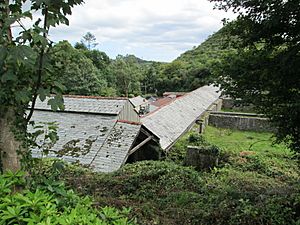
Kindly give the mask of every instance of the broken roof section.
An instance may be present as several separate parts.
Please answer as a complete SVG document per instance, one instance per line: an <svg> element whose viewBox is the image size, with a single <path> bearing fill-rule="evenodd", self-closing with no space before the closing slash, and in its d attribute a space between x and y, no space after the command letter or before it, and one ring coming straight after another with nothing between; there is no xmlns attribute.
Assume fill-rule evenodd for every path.
<svg viewBox="0 0 300 225"><path fill-rule="evenodd" d="M216 92L220 89L212 86L204 86L180 97L175 99L168 104L147 115L141 119L144 126L149 130L155 134L160 138L160 144L163 150L167 150L173 145L180 136L184 134L205 111L220 97L220 93Z"/></svg>
<svg viewBox="0 0 300 225"><path fill-rule="evenodd" d="M78 162L85 165L91 166L95 171L110 172L117 170L125 163L130 154L130 150L136 145L135 141L139 135L142 126L138 115L135 111L131 103L126 99L91 98L90 97L64 96L65 110L53 112L46 102L37 102L35 110L31 120L37 122L58 122L58 132L59 139L53 147L47 157L54 158L60 158L70 162ZM42 157L42 152L37 148L32 150L33 157Z"/></svg>
<svg viewBox="0 0 300 225"><path fill-rule="evenodd" d="M157 100L150 103L151 105L156 107L157 108L162 107L176 100L176 95L175 97L171 97L167 96L169 97L159 98Z"/></svg>

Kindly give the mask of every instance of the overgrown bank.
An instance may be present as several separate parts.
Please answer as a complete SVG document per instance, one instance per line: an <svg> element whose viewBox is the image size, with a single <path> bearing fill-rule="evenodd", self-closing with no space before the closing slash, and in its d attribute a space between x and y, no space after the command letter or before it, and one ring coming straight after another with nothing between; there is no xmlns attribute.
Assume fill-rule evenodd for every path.
<svg viewBox="0 0 300 225"><path fill-rule="evenodd" d="M112 174L93 173L73 166L65 168L60 176L68 186L73 188L82 195L91 195L98 206L110 205L120 208L124 206L132 208L131 214L135 216L140 224L249 224L300 224L300 198L299 169L295 155L282 145L272 145L271 134L266 133L238 132L208 127L203 138L194 132L187 135L174 146L172 154L164 161L148 161L127 165L121 170ZM214 144L220 148L220 162L218 167L208 171L197 171L192 168L182 166L183 155L185 151L185 145L209 145Z"/></svg>
<svg viewBox="0 0 300 225"><path fill-rule="evenodd" d="M244 225L261 224L274 225L285 224L300 225L300 197L299 166L295 155L283 145L272 144L271 134L267 133L242 132L208 127L203 136L193 131L184 136L173 148L164 161L146 161L127 165L117 172L108 174L100 173L94 173L87 169L76 165L69 165L56 160L35 161L35 167L30 171L31 177L20 174L7 174L0 176L0 224L133 224L200 224L207 225L240 224ZM198 171L191 167L183 166L187 145L193 145L214 150L219 150L219 164L212 169Z"/></svg>

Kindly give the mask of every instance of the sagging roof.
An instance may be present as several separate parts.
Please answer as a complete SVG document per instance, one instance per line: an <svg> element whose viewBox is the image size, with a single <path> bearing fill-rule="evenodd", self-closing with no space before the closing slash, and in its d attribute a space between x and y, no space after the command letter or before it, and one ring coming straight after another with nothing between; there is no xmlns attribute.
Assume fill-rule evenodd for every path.
<svg viewBox="0 0 300 225"><path fill-rule="evenodd" d="M76 112L87 113L106 114L110 114L115 115L119 114L122 110L128 99L124 98L109 98L97 97L75 96L64 96L64 102L65 108L64 112ZM47 100L43 101L43 102L38 99L35 106L35 109L42 110L51 110L51 106L47 105Z"/></svg>
<svg viewBox="0 0 300 225"><path fill-rule="evenodd" d="M160 138L160 144L163 150L167 150L173 145L180 136L186 132L199 116L205 112L209 107L212 104L220 97L220 93L216 92L220 89L212 86L204 86L181 97L177 98L173 101L168 104L145 116L141 120L144 126Z"/></svg>
<svg viewBox="0 0 300 225"><path fill-rule="evenodd" d="M95 171L110 172L114 171L120 168L126 161L129 155L127 154L133 145L135 139L136 139L142 125L131 124L129 123L117 122L115 126L114 126L102 147L100 151L96 154L94 159L91 164L92 167Z"/></svg>

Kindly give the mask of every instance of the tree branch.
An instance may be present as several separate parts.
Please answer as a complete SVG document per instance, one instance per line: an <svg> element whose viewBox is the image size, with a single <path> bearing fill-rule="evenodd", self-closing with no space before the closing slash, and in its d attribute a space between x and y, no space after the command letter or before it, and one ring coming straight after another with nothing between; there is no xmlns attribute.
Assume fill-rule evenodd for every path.
<svg viewBox="0 0 300 225"><path fill-rule="evenodd" d="M33 114L36 102L38 95L38 91L41 84L42 79L43 65L44 55L45 51L45 47L43 45L42 47L39 56L39 67L37 72L37 76L38 78L36 83L34 92L31 106L30 111L26 119L27 123L29 122ZM45 31L47 29L47 25L48 9L46 5L45 12L44 21L44 25L43 27ZM44 30L43 36L46 40L47 34Z"/></svg>

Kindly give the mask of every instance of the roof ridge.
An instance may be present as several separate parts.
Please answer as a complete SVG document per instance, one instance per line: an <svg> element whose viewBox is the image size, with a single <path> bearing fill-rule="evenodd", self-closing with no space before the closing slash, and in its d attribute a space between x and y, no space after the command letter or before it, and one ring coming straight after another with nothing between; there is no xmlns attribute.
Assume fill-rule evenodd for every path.
<svg viewBox="0 0 300 225"><path fill-rule="evenodd" d="M190 92L187 92L183 95L179 96L175 98L174 99L174 100L164 104L158 107L158 108L151 112L145 115L141 116L141 118L147 118L149 116L158 112L162 109L173 104L175 102L180 99L182 99L191 95L195 93L195 92L200 90L201 89L208 87L214 87L211 85L206 85L202 86Z"/></svg>
<svg viewBox="0 0 300 225"><path fill-rule="evenodd" d="M116 100L127 100L130 98L124 97L114 97L98 96L92 96L76 95L63 95L64 99L65 97L68 98L77 98L82 99L80 98L89 99L97 99L102 100L100 99Z"/></svg>

